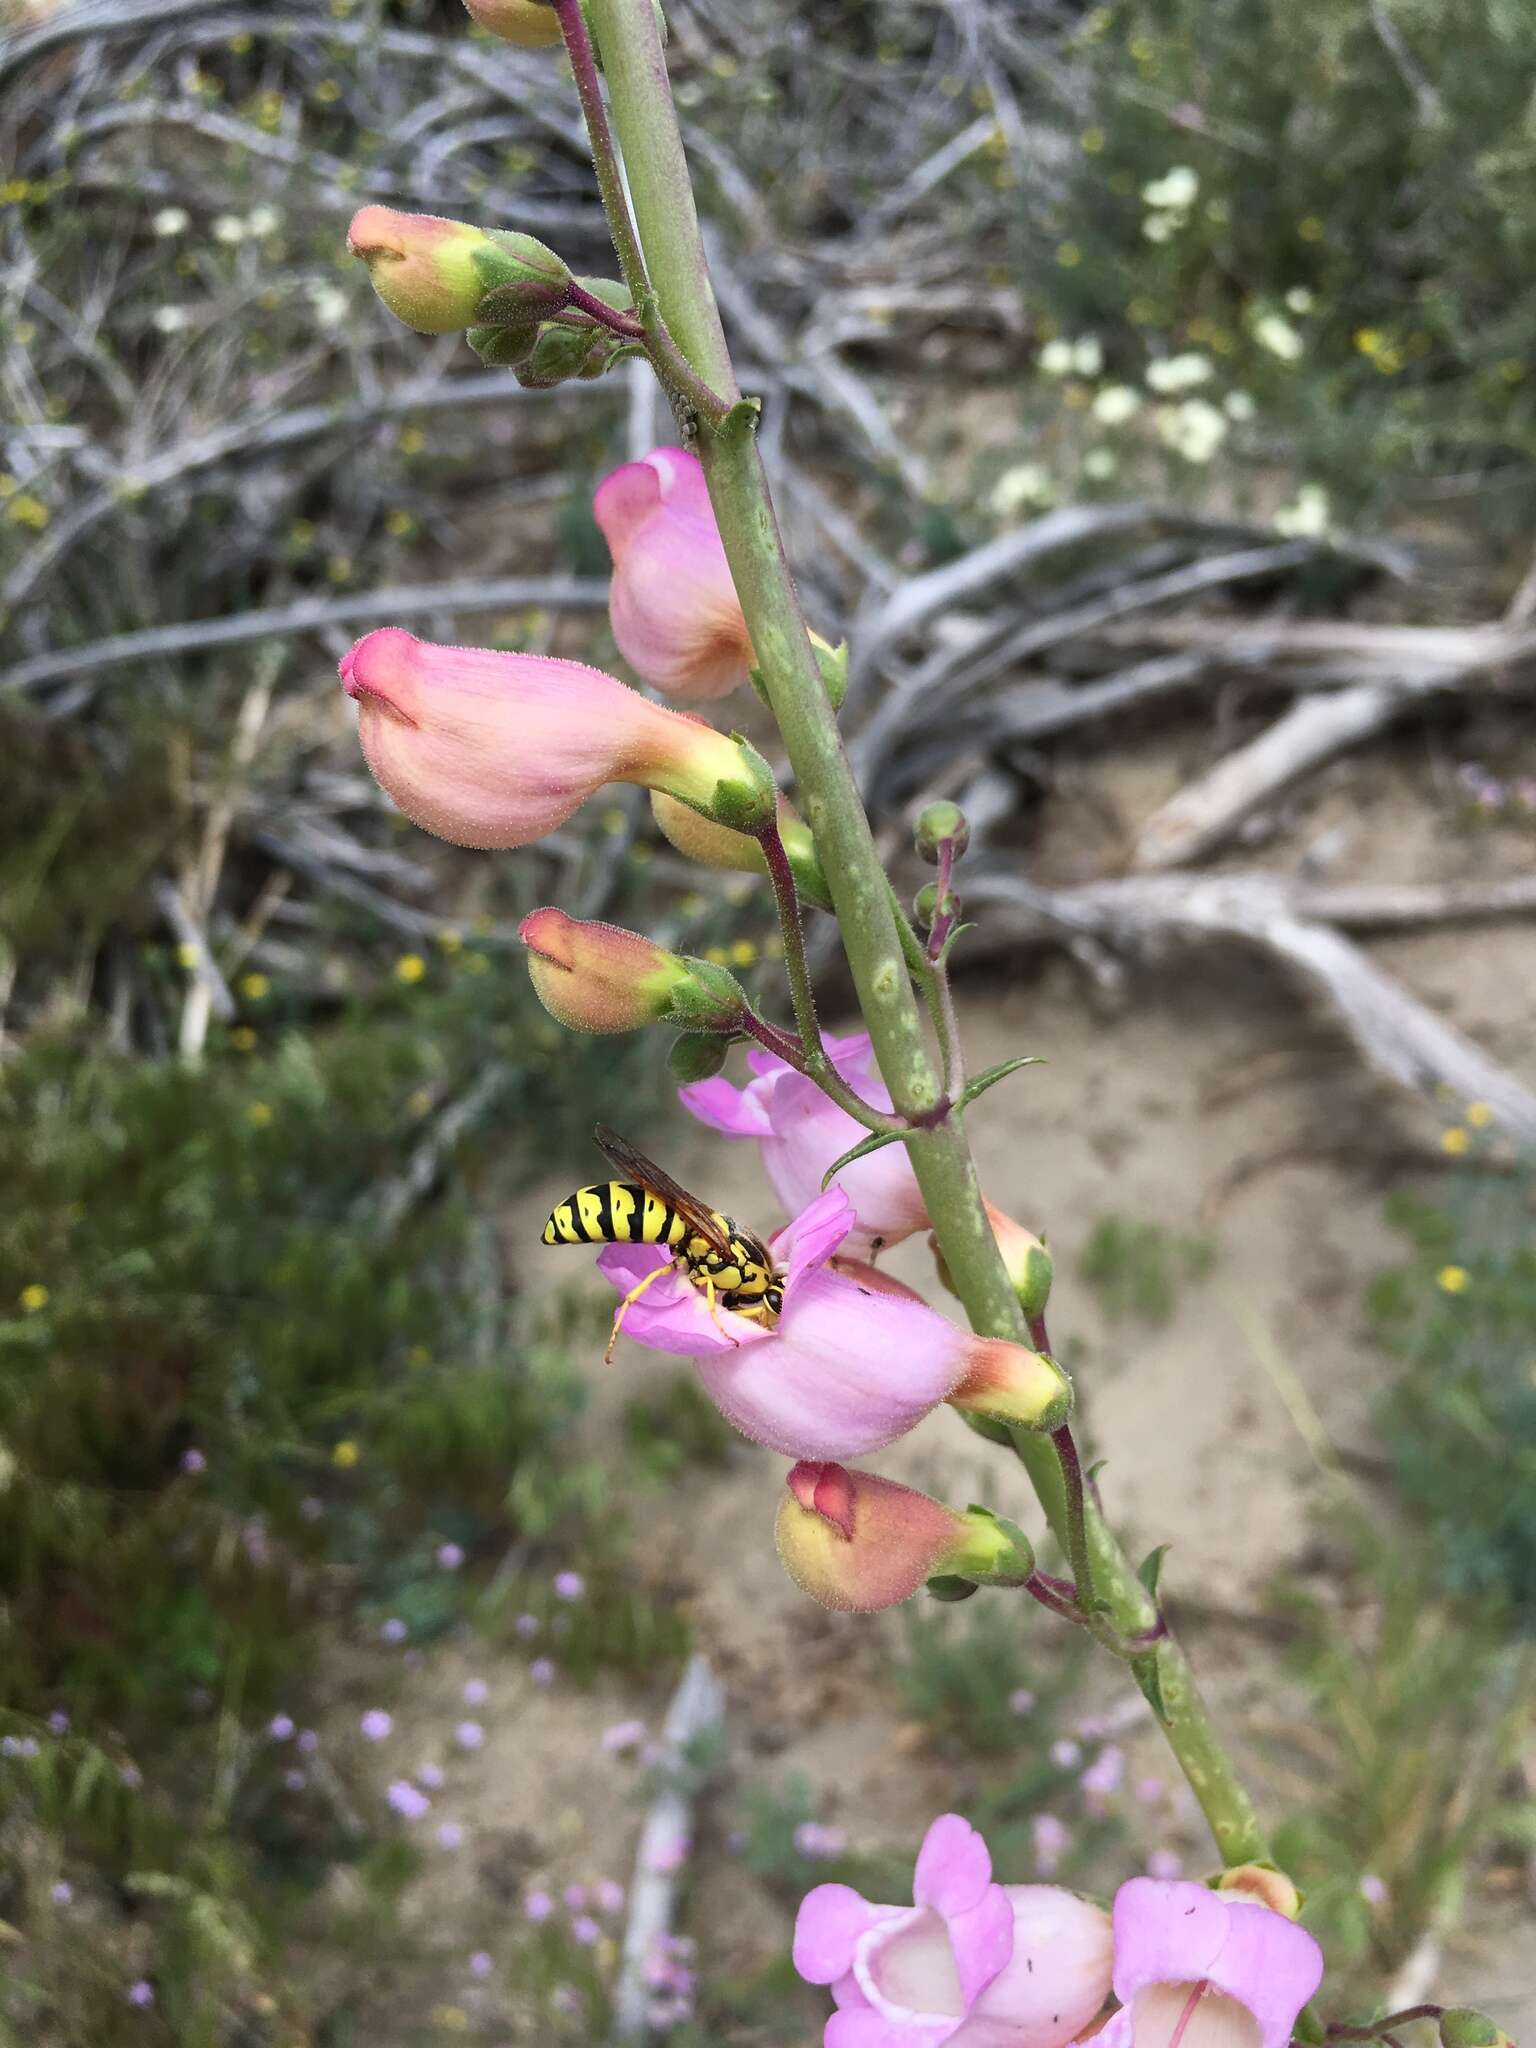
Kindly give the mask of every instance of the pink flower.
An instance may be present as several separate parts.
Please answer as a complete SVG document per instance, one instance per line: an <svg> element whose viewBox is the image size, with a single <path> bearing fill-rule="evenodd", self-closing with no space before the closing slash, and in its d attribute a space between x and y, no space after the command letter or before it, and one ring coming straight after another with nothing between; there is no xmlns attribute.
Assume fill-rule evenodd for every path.
<svg viewBox="0 0 1536 2048"><path fill-rule="evenodd" d="M466 1680L462 1688L462 1697L465 1704L472 1707L478 1707L485 1704L489 1696L489 1688L487 1682L479 1678L471 1678Z"/></svg>
<svg viewBox="0 0 1536 2048"><path fill-rule="evenodd" d="M742 832L774 814L776 795L768 767L745 746L697 720L654 704L612 677L583 664L546 657L436 645L389 626L361 638L339 664L343 687L359 706L359 734L368 765L382 786L417 825L452 843L491 850L526 845L558 827L604 784L624 780L663 791Z"/></svg>
<svg viewBox="0 0 1536 2048"><path fill-rule="evenodd" d="M545 1656L533 1660L528 1667L528 1676L534 1684L542 1687L552 1684L556 1675L556 1667L553 1661Z"/></svg>
<svg viewBox="0 0 1536 2048"><path fill-rule="evenodd" d="M609 615L619 651L644 680L670 693L693 699L717 698L746 681L753 657L750 640L697 456L666 446L611 473L596 490L593 510L614 562Z"/></svg>
<svg viewBox="0 0 1536 2048"><path fill-rule="evenodd" d="M461 1546L452 1542L445 1542L439 1546L436 1552L436 1561L440 1568L450 1571L455 1571L461 1567L465 1558L465 1553Z"/></svg>
<svg viewBox="0 0 1536 2048"><path fill-rule="evenodd" d="M775 1258L784 1266L783 1308L772 1330L717 1305L713 1317L705 1297L676 1267L630 1304L624 1330L649 1348L695 1359L710 1397L728 1421L750 1439L792 1458L837 1459L873 1451L907 1432L942 1399L1022 1421L1067 1408L1071 1392L1058 1367L1021 1347L967 1333L912 1296L868 1287L828 1266L855 1226L849 1197L836 1186L814 1201L771 1242ZM607 1246L597 1261L604 1276L624 1295L671 1259L665 1247L629 1242Z"/></svg>
<svg viewBox="0 0 1536 2048"><path fill-rule="evenodd" d="M801 1904L794 1937L794 1968L809 1983L830 1985L838 2010L825 2025L826 2048L1064 2048L1098 2012L1108 1988L1111 1966L1110 1928L1106 1914L1069 1892L1046 1886L1003 1886L992 1881L990 1856L980 1835L961 1817L950 1813L932 1823L917 1859L911 1908L871 1903L845 1885L818 1886Z"/></svg>
<svg viewBox="0 0 1536 2048"><path fill-rule="evenodd" d="M455 1731L455 1740L458 1746L466 1750L478 1750L484 1743L484 1730L481 1724L473 1720L465 1720L458 1724Z"/></svg>
<svg viewBox="0 0 1536 2048"><path fill-rule="evenodd" d="M765 1170L786 1213L796 1216L817 1198L826 1168L868 1133L809 1080L772 1055L754 1048L746 1057L755 1078L740 1089L722 1077L680 1088L679 1098L697 1119L728 1136L757 1138ZM927 1213L904 1146L896 1142L840 1170L830 1185L846 1190L857 1220L842 1255L867 1259L874 1250L897 1243L928 1225ZM841 1077L872 1107L889 1112L892 1100L877 1072L868 1035L824 1041Z"/></svg>
<svg viewBox="0 0 1536 2048"><path fill-rule="evenodd" d="M461 1824L453 1821L446 1821L440 1824L436 1832L437 1846L446 1851L455 1851L464 1845L465 1831Z"/></svg>
<svg viewBox="0 0 1536 2048"><path fill-rule="evenodd" d="M585 1581L583 1575L574 1570L563 1570L555 1575L552 1583L555 1596L564 1602L576 1602L583 1598L585 1591Z"/></svg>
<svg viewBox="0 0 1536 2048"><path fill-rule="evenodd" d="M547 1891L540 1889L527 1893L524 1902L524 1913L527 1920L535 1925L544 1923L550 1918L554 1910L554 1900Z"/></svg>
<svg viewBox="0 0 1536 2048"><path fill-rule="evenodd" d="M1139 1877L1121 1886L1114 1903L1114 1991L1122 2006L1098 2036L1103 2048L1159 2048L1176 2039L1183 2048L1229 2048L1234 2042L1255 2048L1288 2048L1295 2020L1322 1980L1323 1956L1314 1938L1291 1920L1249 1898L1208 1890L1201 1884Z"/></svg>
<svg viewBox="0 0 1536 2048"><path fill-rule="evenodd" d="M389 1805L406 1820L414 1821L423 1818L430 1810L431 1800L408 1781L396 1780L389 1785L386 1795Z"/></svg>
<svg viewBox="0 0 1536 2048"><path fill-rule="evenodd" d="M376 1742L385 1740L392 1731L393 1723L391 1715L383 1709L370 1709L362 1715L360 1722L360 1732L367 1741Z"/></svg>
<svg viewBox="0 0 1536 2048"><path fill-rule="evenodd" d="M637 1748L646 1738L647 1730L645 1721L637 1719L629 1719L611 1725L602 1732L601 1746L605 1752L612 1754L623 1754Z"/></svg>

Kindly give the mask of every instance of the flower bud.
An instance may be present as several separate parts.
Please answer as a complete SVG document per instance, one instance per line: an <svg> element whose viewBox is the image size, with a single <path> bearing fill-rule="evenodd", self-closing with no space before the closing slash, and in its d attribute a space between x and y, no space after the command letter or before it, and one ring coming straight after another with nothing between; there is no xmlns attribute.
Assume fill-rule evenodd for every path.
<svg viewBox="0 0 1536 2048"><path fill-rule="evenodd" d="M547 1011L570 1029L594 1033L624 1032L663 1020L693 1028L732 1031L746 1010L743 993L725 969L672 954L641 935L604 922L575 920L556 907L543 907L524 917L519 934L529 951L529 970L536 994Z"/></svg>
<svg viewBox="0 0 1536 2048"><path fill-rule="evenodd" d="M485 317L500 321L516 313L533 317L554 311L564 303L571 273L558 255L531 236L511 231L486 231L463 222L369 204L355 215L348 230L347 248L366 262L374 289L387 308L406 325L421 333L444 334L469 328ZM486 317L481 309L494 294L498 310Z"/></svg>
<svg viewBox="0 0 1536 2048"><path fill-rule="evenodd" d="M477 24L500 39L523 48L545 48L559 44L562 39L561 27L553 7L542 0L465 0L466 8Z"/></svg>
<svg viewBox="0 0 1536 2048"><path fill-rule="evenodd" d="M892 1481L833 1463L801 1461L787 1474L788 1495L780 1502L775 1535L780 1558L795 1585L826 1607L869 1613L899 1603L935 1577L1022 1584L1033 1569L1033 1554L1021 1533L980 1508L959 1514L926 1495Z"/></svg>
<svg viewBox="0 0 1536 2048"><path fill-rule="evenodd" d="M984 1206L1014 1291L1027 1318L1042 1316L1048 1303L1054 1272L1054 1261L1040 1238L988 1201ZM950 1293L957 1294L936 1236L930 1234L929 1243L940 1282Z"/></svg>
<svg viewBox="0 0 1536 2048"><path fill-rule="evenodd" d="M1471 2008L1456 2007L1444 2010L1439 2023L1439 2032L1442 2048L1515 2048L1506 2032L1485 2015Z"/></svg>
<svg viewBox="0 0 1536 2048"><path fill-rule="evenodd" d="M952 1406L1018 1428L1047 1433L1064 1424L1073 1409L1072 1381L1052 1357L1002 1339L975 1339L969 1371L949 1397Z"/></svg>
<svg viewBox="0 0 1536 2048"><path fill-rule="evenodd" d="M1301 1894L1291 1878L1272 1864L1250 1863L1224 1869L1216 1883L1217 1891L1247 1898L1293 1921L1298 1918L1303 1903Z"/></svg>
<svg viewBox="0 0 1536 2048"><path fill-rule="evenodd" d="M750 835L726 829L661 793L653 793L652 809L658 828L675 850L702 865L764 876L768 871L759 843ZM831 900L809 828L795 816L786 799L780 798L778 816L780 833L801 900L830 910Z"/></svg>
<svg viewBox="0 0 1536 2048"><path fill-rule="evenodd" d="M937 885L930 882L917 891L913 900L913 913L920 930L931 930L941 915L952 921L958 919L961 907L959 898L953 890L946 890L941 900Z"/></svg>
<svg viewBox="0 0 1536 2048"><path fill-rule="evenodd" d="M958 806L948 801L939 801L927 805L920 814L915 827L915 848L921 858L930 865L938 865L942 846L949 842L956 858L963 856L968 846L970 834L968 822Z"/></svg>
<svg viewBox="0 0 1536 2048"><path fill-rule="evenodd" d="M454 844L494 850L526 845L555 829L604 784L619 780L661 791L739 831L772 814L776 793L769 765L745 743L649 701L614 678L579 663L548 657L435 645L392 626L364 635L339 665L343 686L359 706L359 735L375 778L415 823Z"/></svg>

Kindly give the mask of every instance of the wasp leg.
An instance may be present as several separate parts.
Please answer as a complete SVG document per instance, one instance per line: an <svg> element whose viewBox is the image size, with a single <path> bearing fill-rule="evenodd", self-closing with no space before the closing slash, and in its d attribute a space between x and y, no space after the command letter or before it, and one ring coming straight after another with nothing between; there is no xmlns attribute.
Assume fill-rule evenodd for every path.
<svg viewBox="0 0 1536 2048"><path fill-rule="evenodd" d="M701 1276L711 1319L718 1330L727 1337L733 1347L739 1348L741 1342L733 1334L726 1330L720 1319L717 1305L718 1291L712 1276L706 1272Z"/></svg>
<svg viewBox="0 0 1536 2048"><path fill-rule="evenodd" d="M615 1347L628 1309L657 1279L675 1269L678 1260L674 1257L651 1271L624 1296L615 1315L609 1340L604 1355L604 1364L611 1364Z"/></svg>

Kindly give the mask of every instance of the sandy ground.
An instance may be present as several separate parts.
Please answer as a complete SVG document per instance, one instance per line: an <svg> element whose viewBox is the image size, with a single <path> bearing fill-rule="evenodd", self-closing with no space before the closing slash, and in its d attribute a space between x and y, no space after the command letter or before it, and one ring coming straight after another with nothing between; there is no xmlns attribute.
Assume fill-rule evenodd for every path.
<svg viewBox="0 0 1536 2048"><path fill-rule="evenodd" d="M1087 1432L1102 1457L1104 1504L1135 1550L1172 1543L1165 1589L1184 1603L1196 1663L1241 1755L1254 1762L1276 1695L1261 1643L1230 1633L1232 1613L1253 1614L1275 1573L1305 1568L1326 1481L1312 1446L1366 1449L1369 1398L1388 1365L1363 1339L1359 1304L1366 1281L1400 1248L1381 1221L1382 1193L1415 1154L1430 1160L1441 1113L1373 1079L1339 1031L1264 963L1222 948L1141 976L1118 1014L1098 1010L1065 959L1032 959L963 991L962 1019L973 1070L1024 1049L1050 1061L1007 1081L969 1119L984 1182L994 1200L1051 1238L1059 1262L1051 1323L1057 1347L1073 1357ZM746 1448L726 1473L705 1475L646 1515L651 1569L684 1593L698 1643L726 1683L736 1758L804 1774L857 1845L911 1841L952 1795L953 1776L915 1742L881 1670L890 1622L825 1616L794 1593L776 1563L770 1529L783 1462ZM414 1911L479 1919L510 1911L520 1886L625 1873L638 1827L633 1767L601 1753L601 1728L632 1712L658 1719L662 1702L607 1688L588 1696L532 1689L521 1665L486 1671L485 1748L452 1764L449 1797L473 1824L474 1855L448 1861L416 1890ZM1382 963L1527 1077L1536 1078L1526 999L1536 958L1526 932L1401 936L1375 949ZM1161 1330L1108 1322L1076 1272L1087 1235L1108 1212L1214 1238L1218 1254L1208 1277L1182 1288L1173 1319ZM1408 770L1387 760L1314 791L1308 832L1346 828L1359 844L1350 875L1445 876L1491 856L1449 845L1420 806L1400 805ZM1519 1901L1503 1900L1449 1942L1437 1980L1438 1995L1478 1997L1513 2031L1536 2024L1536 1944ZM1036 1529L1039 1519L1014 1472L942 1411L871 1465L960 1500L982 1497ZM726 1856L712 1856L695 1921L705 1971L751 1969L783 1942L783 1917ZM681 1121L657 1151L679 1177L760 1228L778 1221L752 1147L721 1141ZM1190 769L1169 751L1124 764L1098 814L1104 841L1086 851L1042 841L1040 869L1059 881L1114 865L1112 843ZM518 1281L531 1293L583 1282L572 1261L537 1245L545 1213L594 1162L573 1161L530 1192L507 1226ZM625 1342L593 1405L592 1442L607 1447L616 1406L647 1379L669 1379L677 1365ZM450 1729L471 1664L446 1655L422 1669L409 1705L411 1726ZM894 1254L892 1269L939 1296L921 1243ZM1168 1831L1198 1869L1203 1850L1185 1823ZM1159 1768L1151 1729L1134 1739L1137 1767ZM1393 858L1378 857L1382 816L1394 822ZM1121 1697L1106 1666L1104 1704Z"/></svg>

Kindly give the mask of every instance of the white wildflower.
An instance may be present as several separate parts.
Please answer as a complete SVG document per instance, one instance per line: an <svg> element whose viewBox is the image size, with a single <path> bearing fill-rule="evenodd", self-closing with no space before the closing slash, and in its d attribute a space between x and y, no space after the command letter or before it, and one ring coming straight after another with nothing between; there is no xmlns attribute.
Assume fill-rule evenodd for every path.
<svg viewBox="0 0 1536 2048"><path fill-rule="evenodd" d="M309 296L316 323L325 329L333 328L340 324L347 312L350 302L348 294L338 286L330 283L318 282L309 286Z"/></svg>
<svg viewBox="0 0 1536 2048"><path fill-rule="evenodd" d="M158 332L168 335L174 334L185 329L189 323L189 313L185 307L174 305L165 305L156 309L152 317L152 324Z"/></svg>
<svg viewBox="0 0 1536 2048"><path fill-rule="evenodd" d="M1102 424L1111 427L1123 424L1136 414L1142 403L1141 395L1132 386L1117 384L1107 386L1095 396L1091 409L1093 417Z"/></svg>
<svg viewBox="0 0 1536 2048"><path fill-rule="evenodd" d="M211 231L215 240L226 245L233 246L241 243L247 238L247 223L239 215L221 214L214 219L211 225Z"/></svg>
<svg viewBox="0 0 1536 2048"><path fill-rule="evenodd" d="M1237 388L1227 394L1222 401L1223 408L1230 419L1239 423L1251 421L1256 415L1256 403L1248 392Z"/></svg>
<svg viewBox="0 0 1536 2048"><path fill-rule="evenodd" d="M1330 524L1330 499L1326 489L1314 483L1300 485L1295 502L1275 513L1274 524L1276 530L1286 537L1305 538L1320 538L1327 532Z"/></svg>
<svg viewBox="0 0 1536 2048"><path fill-rule="evenodd" d="M1072 352L1072 368L1078 376L1086 378L1097 377L1103 366L1103 353L1102 346L1098 339L1092 336L1081 338L1074 342Z"/></svg>
<svg viewBox="0 0 1536 2048"><path fill-rule="evenodd" d="M1204 399L1191 399L1176 407L1160 408L1157 417L1158 431L1165 443L1185 461L1196 464L1207 463L1230 431L1227 420L1219 409Z"/></svg>
<svg viewBox="0 0 1536 2048"><path fill-rule="evenodd" d="M1285 306L1293 313L1299 316L1303 316L1311 312L1315 305L1315 297L1311 290L1298 285L1285 293Z"/></svg>
<svg viewBox="0 0 1536 2048"><path fill-rule="evenodd" d="M152 219L152 226L157 237L168 238L177 236L184 232L190 222L190 215L185 208L173 205L157 210Z"/></svg>
<svg viewBox="0 0 1536 2048"><path fill-rule="evenodd" d="M1051 478L1044 465L1032 461L1012 466L1000 476L991 493L990 502L993 510L1001 516L1007 517L1027 505L1047 505L1053 500L1054 492Z"/></svg>
<svg viewBox="0 0 1536 2048"><path fill-rule="evenodd" d="M1074 343L1060 337L1047 342L1040 351L1037 364L1043 374L1054 377L1064 377L1072 372L1074 360Z"/></svg>
<svg viewBox="0 0 1536 2048"><path fill-rule="evenodd" d="M277 230L281 223L282 216L278 208L268 204L256 206L247 218L246 227L251 236L259 238L269 236Z"/></svg>
<svg viewBox="0 0 1536 2048"><path fill-rule="evenodd" d="M1260 345L1284 362L1296 362L1304 351L1304 339L1292 324L1278 313L1269 312L1261 316L1255 321L1253 329L1254 338Z"/></svg>
<svg viewBox="0 0 1536 2048"><path fill-rule="evenodd" d="M1162 213L1155 213L1146 217L1142 224L1142 233L1147 240L1156 243L1164 243L1170 240L1177 229L1185 224L1187 216Z"/></svg>
<svg viewBox="0 0 1536 2048"><path fill-rule="evenodd" d="M1114 475L1118 467L1117 458L1109 448L1095 448L1085 455L1082 466L1084 476L1093 481L1106 481Z"/></svg>
<svg viewBox="0 0 1536 2048"><path fill-rule="evenodd" d="M1191 388L1208 380L1213 372L1213 365L1209 357L1196 352L1186 352L1155 361L1147 368L1146 379L1149 388L1161 395L1169 395Z"/></svg>
<svg viewBox="0 0 1536 2048"><path fill-rule="evenodd" d="M1145 203L1151 208L1185 211L1192 205L1200 189L1199 175L1193 167L1185 165L1172 166L1161 178L1144 185L1141 195Z"/></svg>

